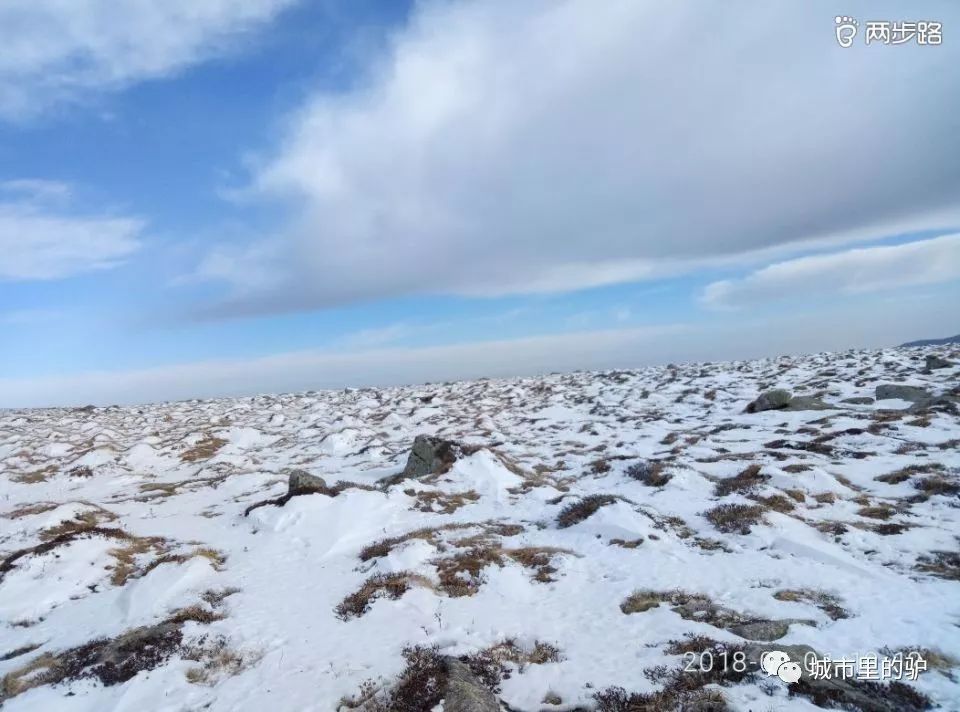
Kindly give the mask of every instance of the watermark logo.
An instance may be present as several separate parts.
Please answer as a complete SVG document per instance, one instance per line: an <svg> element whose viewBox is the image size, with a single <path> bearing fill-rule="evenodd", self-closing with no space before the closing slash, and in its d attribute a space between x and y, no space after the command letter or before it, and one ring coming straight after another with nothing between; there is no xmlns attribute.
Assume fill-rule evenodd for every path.
<svg viewBox="0 0 960 712"><path fill-rule="evenodd" d="M837 679L842 680L853 679L865 681L901 680L916 681L921 673L927 671L927 662L919 652L913 651L906 653L899 652L889 657L881 657L875 653L834 659L829 656L819 656L813 653L806 653L800 662L792 661L789 655L779 649L763 652L760 659L761 668L769 676L776 676L788 684L796 683L805 675L812 679L819 680Z"/></svg>
<svg viewBox="0 0 960 712"><path fill-rule="evenodd" d="M865 30L863 34L865 44L900 45L911 43L923 46L933 46L942 44L942 23L938 21L900 21L870 20L865 23ZM853 16L839 15L834 17L835 23L835 35L837 43L844 48L852 47L858 34L860 23Z"/></svg>
<svg viewBox="0 0 960 712"><path fill-rule="evenodd" d="M854 18L847 16L835 16L835 22L836 26L835 30L836 40L841 47L846 48L851 47L858 31L858 23Z"/></svg>
<svg viewBox="0 0 960 712"><path fill-rule="evenodd" d="M776 675L782 680L789 684L796 682L801 678L802 670L799 664L791 661L788 655L781 651L766 651L761 657L761 667L768 676Z"/></svg>

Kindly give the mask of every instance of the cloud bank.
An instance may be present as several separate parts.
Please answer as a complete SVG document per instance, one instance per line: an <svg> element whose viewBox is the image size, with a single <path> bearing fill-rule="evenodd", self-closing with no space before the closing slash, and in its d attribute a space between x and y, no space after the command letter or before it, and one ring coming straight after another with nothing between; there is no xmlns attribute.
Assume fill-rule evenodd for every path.
<svg viewBox="0 0 960 712"><path fill-rule="evenodd" d="M280 311L421 292L491 295L568 290L654 277L708 260L815 244L832 244L957 223L960 218L960 112L952 81L960 47L838 47L830 4L755 4L711 8L692 0L666 4L631 0L423 1L364 84L345 94L316 94L294 115L276 152L263 158L249 194L286 203L295 217L281 235L256 246L217 250L200 272L233 284L231 312ZM898 19L904 7L896 3L861 2L844 11ZM960 14L949 2L923 6L946 24Z"/></svg>
<svg viewBox="0 0 960 712"><path fill-rule="evenodd" d="M742 279L718 281L707 286L702 296L702 303L714 307L736 307L790 298L876 292L910 286L937 284L960 279L960 235L955 234L898 245L864 248L779 262L756 271Z"/></svg>

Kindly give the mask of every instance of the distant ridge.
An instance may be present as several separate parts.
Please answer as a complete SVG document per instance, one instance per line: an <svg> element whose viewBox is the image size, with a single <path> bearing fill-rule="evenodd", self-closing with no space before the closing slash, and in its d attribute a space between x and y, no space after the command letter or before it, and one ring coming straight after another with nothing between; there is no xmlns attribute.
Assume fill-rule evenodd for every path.
<svg viewBox="0 0 960 712"><path fill-rule="evenodd" d="M955 335L953 336L937 339L931 339L914 341L901 344L902 347L934 346L938 345L955 344L960 344L960 335Z"/></svg>

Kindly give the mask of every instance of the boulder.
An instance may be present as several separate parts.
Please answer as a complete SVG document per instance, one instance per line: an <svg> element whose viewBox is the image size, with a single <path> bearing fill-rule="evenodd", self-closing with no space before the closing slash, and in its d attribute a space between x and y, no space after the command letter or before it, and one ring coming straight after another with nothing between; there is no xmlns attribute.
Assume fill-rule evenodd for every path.
<svg viewBox="0 0 960 712"><path fill-rule="evenodd" d="M288 480L288 496L296 496L317 493L325 493L329 492L326 482L320 477L312 475L302 470L297 470L290 473Z"/></svg>
<svg viewBox="0 0 960 712"><path fill-rule="evenodd" d="M869 405L874 403L875 399L871 397L854 397L843 399L840 403L859 405Z"/></svg>
<svg viewBox="0 0 960 712"><path fill-rule="evenodd" d="M771 410L778 410L786 408L789 404L791 400L791 393L782 389L774 389L763 393L759 396L746 407L746 412L753 413Z"/></svg>
<svg viewBox="0 0 960 712"><path fill-rule="evenodd" d="M937 355L933 354L934 355L927 355L925 359L925 366L926 370L932 370L948 368L954 365L954 363Z"/></svg>
<svg viewBox="0 0 960 712"><path fill-rule="evenodd" d="M919 387L895 384L881 384L876 387L876 400L895 399L899 399L917 403L931 399L931 394L924 389Z"/></svg>
<svg viewBox="0 0 960 712"><path fill-rule="evenodd" d="M461 446L456 442L426 435L418 435L415 439L402 474L401 478L419 478L427 475L445 472L463 454Z"/></svg>
<svg viewBox="0 0 960 712"><path fill-rule="evenodd" d="M443 703L443 712L500 712L500 705L495 695L481 683L466 664L454 658L447 658L447 688Z"/></svg>
<svg viewBox="0 0 960 712"><path fill-rule="evenodd" d="M798 396L791 398L785 409L791 411L823 410L832 408L832 406L815 397L809 396Z"/></svg>
<svg viewBox="0 0 960 712"><path fill-rule="evenodd" d="M914 403L908 410L912 412L926 411L933 410L948 413L954 415L960 415L960 398L949 395L932 396L927 399Z"/></svg>

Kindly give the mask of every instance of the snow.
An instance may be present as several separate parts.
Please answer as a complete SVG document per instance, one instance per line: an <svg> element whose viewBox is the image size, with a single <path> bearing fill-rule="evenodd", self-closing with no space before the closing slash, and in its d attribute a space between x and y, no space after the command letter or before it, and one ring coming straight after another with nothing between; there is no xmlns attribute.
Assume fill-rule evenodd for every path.
<svg viewBox="0 0 960 712"><path fill-rule="evenodd" d="M544 640L561 650L560 661L527 666L503 681L500 696L515 710L539 710L548 691L562 697L562 709L593 705L593 693L614 684L639 693L656 689L643 670L681 662L663 649L688 633L741 644L739 636L701 621L684 619L667 604L627 616L620 603L636 589L696 592L752 618L811 620L816 625L792 624L780 644L808 644L835 657L917 646L960 661L960 583L922 567L933 551L958 552L960 512L956 493L919 497L918 480L936 474L957 485L960 474L960 419L948 412L913 413L903 400L847 405L841 399L872 395L878 383L910 383L938 394L957 389L960 366L923 373L923 357L930 352L952 357L949 347L848 352L720 364L691 364L626 371L278 395L83 410L55 409L0 412L0 559L78 526L114 530L120 534L79 536L46 552L17 557L0 580L0 678L37 657L162 621L176 610L205 604L209 592L227 592L213 622L184 625L187 641L220 636L248 662L206 685L188 680L193 663L179 655L114 687L87 679L34 687L5 701L4 710L332 710L370 678L387 684L403 667L404 647L437 645L445 654L470 654L510 638L529 646ZM480 536L504 550L553 546L551 581L534 580L534 572L511 559L485 567L476 593L455 598L438 587L437 561L459 550L457 540ZM370 490L379 479L400 472L415 434L435 434L479 447L435 477ZM756 675L722 691L732 709L817 710L778 680ZM333 609L373 574L398 572L424 577L397 600L375 599L364 615L341 621ZM794 503L791 512L767 510L748 533L721 533L703 514L721 503L753 504L775 494ZM251 504L284 494L288 473L300 468L334 483L359 483L334 497L316 494L243 513ZM777 386L833 403L831 410L745 414L744 406L761 392ZM960 670L930 671L911 684L947 709L960 709ZM593 493L619 498L571 527L558 528L556 517L567 505ZM774 598L784 589L810 589L835 595L850 616L833 620L809 601ZM627 476L627 467L644 459L661 460L672 477L664 487L650 487ZM766 478L752 489L717 497L716 482L734 476L754 462ZM379 558L359 559L364 546L425 528L436 529L434 538L410 538ZM118 550L137 544L131 575L117 581ZM908 467L920 468L902 483L874 479ZM483 534L492 523L518 525L517 533ZM453 501L452 510L420 502L433 495ZM216 443L203 457L183 457L201 443ZM863 511L892 506L888 519L870 518ZM2 661L5 654L33 644L37 649ZM905 525L898 534L878 531L880 524ZM634 549L611 542L643 539ZM83 464L91 476L67 474Z"/></svg>

